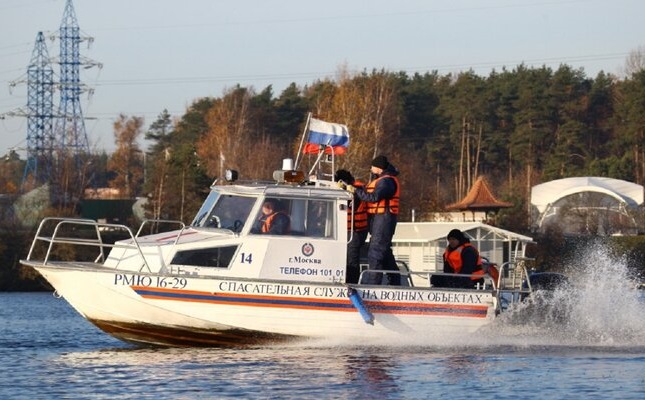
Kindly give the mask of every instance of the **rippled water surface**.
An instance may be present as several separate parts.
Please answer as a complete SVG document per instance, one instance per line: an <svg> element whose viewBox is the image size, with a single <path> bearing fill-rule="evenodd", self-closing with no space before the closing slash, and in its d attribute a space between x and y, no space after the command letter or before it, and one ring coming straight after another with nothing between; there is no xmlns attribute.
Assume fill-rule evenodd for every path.
<svg viewBox="0 0 645 400"><path fill-rule="evenodd" d="M540 307L529 312L509 312L488 328L474 335L441 337L429 332L426 337L402 338L396 343L371 344L336 341L305 341L271 346L237 349L171 348L139 348L111 338L83 319L63 300L46 293L0 293L0 399L100 398L113 399L197 399L240 398L276 399L566 399L645 399L645 292L631 289L629 278L611 264L596 266L603 279L586 274L586 279L578 279L580 289L573 298L570 293L554 294L547 300L566 309L567 318Z"/></svg>

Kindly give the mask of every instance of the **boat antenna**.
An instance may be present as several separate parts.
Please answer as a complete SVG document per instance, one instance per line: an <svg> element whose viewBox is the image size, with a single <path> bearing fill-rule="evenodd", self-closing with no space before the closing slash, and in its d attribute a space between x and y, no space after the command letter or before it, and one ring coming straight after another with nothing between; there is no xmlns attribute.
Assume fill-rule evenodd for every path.
<svg viewBox="0 0 645 400"><path fill-rule="evenodd" d="M302 151L303 146L306 133L307 133L310 122L312 116L312 112L308 112L306 122L302 136L296 159L294 170L297 170L299 165L300 155Z"/></svg>

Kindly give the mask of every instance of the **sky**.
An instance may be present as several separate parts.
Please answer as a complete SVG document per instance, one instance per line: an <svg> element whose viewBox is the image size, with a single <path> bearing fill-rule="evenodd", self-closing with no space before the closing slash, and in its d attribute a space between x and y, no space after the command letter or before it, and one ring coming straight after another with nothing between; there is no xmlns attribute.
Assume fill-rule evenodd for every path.
<svg viewBox="0 0 645 400"><path fill-rule="evenodd" d="M534 67L545 65L556 69L563 63L582 70L592 79L601 71L621 76L627 55L645 44L645 0L371 0L367 1L343 0L308 1L298 0L109 0L72 0L82 36L94 38L81 44L81 54L84 60L101 63L102 67L82 69L81 80L88 89L80 97L90 146L94 151L114 151L113 122L121 115L144 117L147 128L165 108L173 116L180 117L197 98L222 96L225 90L238 84L261 91L270 84L276 97L292 82L302 86L327 78L334 78L341 67L353 72L376 69L421 73L436 70L441 74L472 70L484 77L504 67L511 70L521 63ZM27 146L27 118L6 115L27 107L26 74L37 33L41 30L48 37L56 35L63 17L66 0L0 0L0 157L15 149L24 160ZM59 42L47 40L49 55L54 61L58 54ZM54 95L55 109L59 104L57 91ZM53 64L54 71L58 77L59 65Z"/></svg>

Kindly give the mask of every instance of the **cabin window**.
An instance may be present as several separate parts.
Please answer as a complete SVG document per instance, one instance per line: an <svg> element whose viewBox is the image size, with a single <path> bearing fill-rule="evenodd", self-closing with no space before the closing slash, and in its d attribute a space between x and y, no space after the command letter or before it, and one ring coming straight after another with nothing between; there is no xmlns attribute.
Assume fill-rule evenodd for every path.
<svg viewBox="0 0 645 400"><path fill-rule="evenodd" d="M171 264L219 268L228 268L230 263L236 252L238 246L229 246L225 247L209 248L183 251L177 252L173 258Z"/></svg>
<svg viewBox="0 0 645 400"><path fill-rule="evenodd" d="M242 231L257 198L224 194L215 192L211 192L201 208L192 224L194 226L210 228L218 228L227 229L237 233Z"/></svg>
<svg viewBox="0 0 645 400"><path fill-rule="evenodd" d="M334 221L334 202L327 200L293 199L266 197L259 213L256 218L251 232L257 234L264 234L313 237L314 238L335 238Z"/></svg>

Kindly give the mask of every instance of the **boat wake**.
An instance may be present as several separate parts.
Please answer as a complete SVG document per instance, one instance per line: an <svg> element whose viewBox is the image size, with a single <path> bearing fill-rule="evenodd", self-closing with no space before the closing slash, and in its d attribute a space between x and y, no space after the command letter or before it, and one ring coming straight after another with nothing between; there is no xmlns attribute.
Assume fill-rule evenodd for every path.
<svg viewBox="0 0 645 400"><path fill-rule="evenodd" d="M570 261L563 272L569 277L570 285L561 286L551 291L537 291L529 298L513 307L487 328L488 337L492 336L497 340L518 344L616 347L645 346L645 292L637 289L638 281L628 269L625 256L619 257L613 256L605 246L599 245L585 251L586 257Z"/></svg>
<svg viewBox="0 0 645 400"><path fill-rule="evenodd" d="M336 347L375 346L419 347L442 349L456 349L475 348L479 351L495 351L501 348L512 348L518 350L540 348L542 352L550 348L561 350L566 347L573 349L590 348L609 351L614 350L645 349L645 291L637 289L638 279L628 270L626 258L613 256L607 248L602 246L593 246L594 250L587 252L588 257L567 263L564 273L572 283L549 291L539 290L523 301L513 305L491 324L482 328L474 334L466 333L459 335L434 332L413 336L403 334L393 337L365 340L360 343L350 342L341 338L292 342L291 346Z"/></svg>

